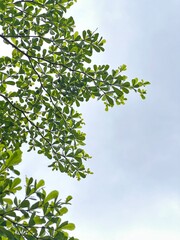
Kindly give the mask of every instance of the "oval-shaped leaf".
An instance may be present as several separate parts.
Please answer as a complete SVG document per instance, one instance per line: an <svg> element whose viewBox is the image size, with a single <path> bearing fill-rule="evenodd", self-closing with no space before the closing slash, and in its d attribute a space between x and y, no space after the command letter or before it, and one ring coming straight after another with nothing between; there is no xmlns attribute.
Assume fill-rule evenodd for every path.
<svg viewBox="0 0 180 240"><path fill-rule="evenodd" d="M53 190L55 191L51 191L47 196L44 201L45 203L49 201L58 197L59 193L57 190Z"/></svg>
<svg viewBox="0 0 180 240"><path fill-rule="evenodd" d="M17 150L13 153L12 153L8 159L6 161L6 166L8 167L19 164L22 160L22 151L19 149Z"/></svg>

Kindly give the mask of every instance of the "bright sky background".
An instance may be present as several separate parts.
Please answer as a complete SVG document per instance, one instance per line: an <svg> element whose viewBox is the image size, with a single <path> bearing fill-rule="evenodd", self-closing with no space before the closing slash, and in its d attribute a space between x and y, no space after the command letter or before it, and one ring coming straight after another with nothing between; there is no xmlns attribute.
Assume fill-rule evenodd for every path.
<svg viewBox="0 0 180 240"><path fill-rule="evenodd" d="M142 101L138 96L132 94L125 106L117 107L105 113L103 103L92 102L81 107L86 124L84 129L87 134L87 142L86 149L93 157L87 164L95 174L79 182L64 175L50 171L47 167L48 161L41 156L32 153L24 154L27 161L20 166L24 173L39 179L46 178L47 190L59 189L62 197L73 195L72 205L69 209L68 219L76 224L76 229L72 234L82 240L180 240L180 165L179 161L180 149L180 111L179 107L180 97L180 83L179 79L180 73L179 61L180 55L180 0L174 0L115 0L111 1L103 0L79 0L68 13L74 16L77 27L80 31L84 29L97 30L107 41L105 53L94 56L94 63L107 63L116 68L124 63L128 66L128 76L143 78L151 82L146 100Z"/></svg>

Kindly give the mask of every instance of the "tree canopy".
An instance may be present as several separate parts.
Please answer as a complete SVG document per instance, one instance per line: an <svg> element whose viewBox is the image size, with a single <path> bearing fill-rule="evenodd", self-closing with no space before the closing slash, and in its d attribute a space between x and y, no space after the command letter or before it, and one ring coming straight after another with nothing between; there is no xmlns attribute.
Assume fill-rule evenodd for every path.
<svg viewBox="0 0 180 240"><path fill-rule="evenodd" d="M12 199L12 195L21 190L19 173L14 167L21 162L21 147L25 142L29 147L29 151L34 150L50 159L50 167L77 179L85 178L91 171L85 167L84 163L90 156L84 151L85 135L81 130L84 123L81 115L77 110L82 101L88 101L92 98L103 101L105 105L105 110L116 105L125 104L129 91L136 91L144 100L146 92L144 87L150 83L136 78L129 80L124 73L126 66L124 65L112 70L109 65L96 65L91 63L91 57L94 51L99 52L104 51L105 40L95 31L85 30L81 33L75 31L75 23L73 17L66 17L66 12L76 0L0 0L0 37L3 41L5 47L12 49L12 55L0 56L0 189L0 231L1 239L25 239L29 240L38 239L71 239L65 231L74 229L74 225L67 222L61 222L61 216L68 211L62 204L69 204L70 196L62 203L58 198L58 194L56 190L46 195L43 180L38 181L31 178L26 179L26 191L24 200ZM11 197L6 198L9 193Z"/></svg>

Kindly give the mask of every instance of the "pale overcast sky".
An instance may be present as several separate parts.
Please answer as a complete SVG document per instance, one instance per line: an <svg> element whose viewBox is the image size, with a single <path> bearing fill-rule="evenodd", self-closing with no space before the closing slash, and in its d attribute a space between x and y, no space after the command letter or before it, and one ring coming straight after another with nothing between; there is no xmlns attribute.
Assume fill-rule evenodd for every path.
<svg viewBox="0 0 180 240"><path fill-rule="evenodd" d="M93 30L97 28L107 41L105 53L94 56L93 61L100 64L107 63L115 68L124 63L128 65L128 76L143 78L151 82L146 100L142 101L138 96L131 94L128 103L122 107L116 107L108 112L104 111L103 103L92 102L84 105L79 110L83 112L86 124L84 129L87 134L87 141L86 150L94 157L86 164L95 173L80 182L60 174L52 172L47 167L48 161L41 156L30 153L23 156L28 159L21 167L25 175L32 175L37 178L46 178L47 190L58 189L63 197L70 194L73 198L72 205L69 209L68 219L76 224L76 230L72 234L82 240L180 240L180 165L179 161L180 149L180 96L179 92L180 86L179 78L180 74L179 60L180 56L180 0L174 0L114 0L110 1L104 0L79 0L68 13L74 16L78 30L89 29Z"/></svg>

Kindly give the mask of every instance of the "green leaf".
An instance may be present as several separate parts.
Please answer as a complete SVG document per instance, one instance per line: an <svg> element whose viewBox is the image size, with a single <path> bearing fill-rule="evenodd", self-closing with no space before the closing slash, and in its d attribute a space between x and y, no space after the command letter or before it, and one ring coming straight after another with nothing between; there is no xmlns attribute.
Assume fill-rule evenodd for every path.
<svg viewBox="0 0 180 240"><path fill-rule="evenodd" d="M84 61L88 63L91 63L91 59L85 56L84 57Z"/></svg>
<svg viewBox="0 0 180 240"><path fill-rule="evenodd" d="M16 239L12 233L10 232L12 231L7 230L3 227L0 226L0 235L6 237L11 240L16 240Z"/></svg>
<svg viewBox="0 0 180 240"><path fill-rule="evenodd" d="M74 34L74 40L76 40L76 39L79 35L80 34L76 31Z"/></svg>
<svg viewBox="0 0 180 240"><path fill-rule="evenodd" d="M26 199L22 201L20 205L20 208L28 208L30 204L28 200L27 201Z"/></svg>
<svg viewBox="0 0 180 240"><path fill-rule="evenodd" d="M6 7L5 3L4 3L0 1L0 12L3 12L5 9L5 5Z"/></svg>
<svg viewBox="0 0 180 240"><path fill-rule="evenodd" d="M15 178L12 183L12 186L10 187L14 188L20 184L21 183L21 179L19 178Z"/></svg>
<svg viewBox="0 0 180 240"><path fill-rule="evenodd" d="M127 70L127 66L124 64L119 67L120 71L120 72L125 71Z"/></svg>
<svg viewBox="0 0 180 240"><path fill-rule="evenodd" d="M66 203L68 203L72 200L72 196L69 195L66 199Z"/></svg>
<svg viewBox="0 0 180 240"><path fill-rule="evenodd" d="M41 179L37 184L36 187L36 189L38 189L43 186L45 185L45 181Z"/></svg>
<svg viewBox="0 0 180 240"><path fill-rule="evenodd" d="M35 225L36 224L34 218L36 214L36 212L33 212L29 220L29 224L31 227Z"/></svg>
<svg viewBox="0 0 180 240"><path fill-rule="evenodd" d="M42 224L46 223L45 219L38 216L35 216L34 219L35 223L38 224Z"/></svg>
<svg viewBox="0 0 180 240"><path fill-rule="evenodd" d="M132 85L135 86L138 84L138 78L134 78L133 80L132 78Z"/></svg>
<svg viewBox="0 0 180 240"><path fill-rule="evenodd" d="M37 238L31 235L25 235L25 237L24 235L25 239L30 240L37 240Z"/></svg>
<svg viewBox="0 0 180 240"><path fill-rule="evenodd" d="M39 207L40 203L39 201L35 203L29 208L32 210L37 209Z"/></svg>
<svg viewBox="0 0 180 240"><path fill-rule="evenodd" d="M16 150L15 153L14 151L6 161L6 167L15 166L13 165L18 165L22 160L22 151L20 150Z"/></svg>
<svg viewBox="0 0 180 240"><path fill-rule="evenodd" d="M18 201L16 196L14 199L14 203L17 207L18 205Z"/></svg>
<svg viewBox="0 0 180 240"><path fill-rule="evenodd" d="M69 109L67 105L64 107L64 111L67 115L69 113Z"/></svg>
<svg viewBox="0 0 180 240"><path fill-rule="evenodd" d="M53 190L55 191L51 191L47 196L44 201L45 203L53 199L56 199L58 197L59 193L57 190Z"/></svg>
<svg viewBox="0 0 180 240"><path fill-rule="evenodd" d="M123 87L122 89L124 93L125 92L127 95L129 92L129 90L128 89Z"/></svg>
<svg viewBox="0 0 180 240"><path fill-rule="evenodd" d="M62 208L61 208L59 212L60 216L61 216L67 213L68 211L69 210L65 207L64 207Z"/></svg>
<svg viewBox="0 0 180 240"><path fill-rule="evenodd" d="M82 33L84 41L86 38L86 33L85 29Z"/></svg>
<svg viewBox="0 0 180 240"><path fill-rule="evenodd" d="M114 104L114 102L112 98L107 95L106 94L106 98L108 102L110 105L111 106L115 105Z"/></svg>
<svg viewBox="0 0 180 240"><path fill-rule="evenodd" d="M73 223L67 223L67 222L64 222L63 224L60 225L60 228L64 230L70 230L70 231L75 229L75 225ZM64 224L65 223L65 224ZM66 224L67 223L67 224Z"/></svg>
<svg viewBox="0 0 180 240"><path fill-rule="evenodd" d="M15 85L15 82L13 81L6 81L5 83L9 85Z"/></svg>
<svg viewBox="0 0 180 240"><path fill-rule="evenodd" d="M117 88L115 87L113 87L114 90L118 97L121 97L123 94L123 92Z"/></svg>
<svg viewBox="0 0 180 240"><path fill-rule="evenodd" d="M98 46L94 45L93 44L93 48L94 48L96 52L100 52L100 48Z"/></svg>
<svg viewBox="0 0 180 240"><path fill-rule="evenodd" d="M9 198L3 198L3 201L10 205L14 204L13 203L13 201Z"/></svg>

